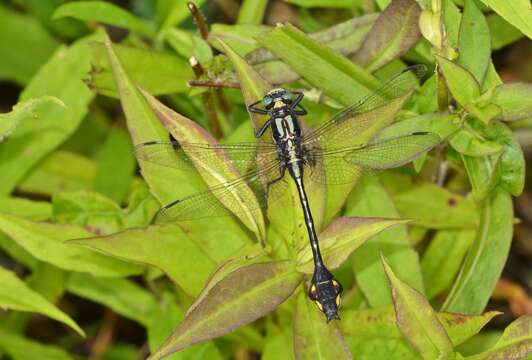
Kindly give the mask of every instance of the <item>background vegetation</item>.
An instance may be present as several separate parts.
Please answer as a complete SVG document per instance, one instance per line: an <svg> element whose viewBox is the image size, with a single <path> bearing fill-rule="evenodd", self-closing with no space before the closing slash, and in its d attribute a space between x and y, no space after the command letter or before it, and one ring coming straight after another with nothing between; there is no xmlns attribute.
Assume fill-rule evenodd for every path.
<svg viewBox="0 0 532 360"><path fill-rule="evenodd" d="M0 0L0 145L0 307L0 355L10 359L137 359L141 358L226 359L524 359L532 352L531 266L532 194L525 189L526 155L531 146L532 110L531 61L532 13L529 0L243 0L196 1L197 7L180 0L82 1L44 0ZM228 217L159 226L149 224L160 205L205 188L205 180L192 168L178 170L142 162L139 174L132 144L153 140L168 140L168 131L180 141L253 141L253 125L265 120L249 116L244 105L260 98L272 85L305 90L306 123L314 127L378 87L381 81L416 62L430 68L415 96L386 104L371 130L359 136L362 143L396 120L385 132L430 130L447 139L443 145L402 169L354 178L348 187L313 186L311 199L326 260L345 287L340 321L326 325L322 314L305 296L311 259L299 207L290 196L255 218ZM227 169L213 169L222 178L236 175Z"/></svg>

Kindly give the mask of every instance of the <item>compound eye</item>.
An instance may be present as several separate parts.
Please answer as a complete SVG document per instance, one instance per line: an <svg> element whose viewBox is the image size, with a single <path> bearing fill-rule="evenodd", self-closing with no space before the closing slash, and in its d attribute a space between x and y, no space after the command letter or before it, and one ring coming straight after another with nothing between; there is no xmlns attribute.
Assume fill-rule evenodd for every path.
<svg viewBox="0 0 532 360"><path fill-rule="evenodd" d="M263 102L263 106L267 108L270 107L273 102L273 99L269 96L265 96L262 101Z"/></svg>
<svg viewBox="0 0 532 360"><path fill-rule="evenodd" d="M292 102L292 94L288 92L287 92L282 95L282 98L284 102L288 102L288 103Z"/></svg>

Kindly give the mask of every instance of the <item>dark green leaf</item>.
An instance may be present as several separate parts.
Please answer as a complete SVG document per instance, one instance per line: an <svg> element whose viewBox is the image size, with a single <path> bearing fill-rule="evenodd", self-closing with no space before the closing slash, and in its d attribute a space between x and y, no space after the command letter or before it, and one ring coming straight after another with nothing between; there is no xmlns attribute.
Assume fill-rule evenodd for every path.
<svg viewBox="0 0 532 360"><path fill-rule="evenodd" d="M31 254L38 259L56 266L62 269L90 273L96 276L107 277L117 277L138 274L142 271L141 267L99 254L95 252L65 243L65 240L90 237L92 234L80 227L34 222L2 213L0 217L0 231L9 236Z"/></svg>
<svg viewBox="0 0 532 360"><path fill-rule="evenodd" d="M39 110L39 121L25 121L21 123L11 137L9 142L3 143L0 149L0 173L5 174L0 185L0 194L8 194L38 162L71 135L79 125L87 111L87 107L94 96L86 87L82 80L89 69L89 50L87 44L101 38L101 33L97 33L88 37L79 40L68 48L62 47L55 54L40 70L21 95L20 102L43 96L54 96L66 105L66 110L52 102L45 105Z"/></svg>
<svg viewBox="0 0 532 360"><path fill-rule="evenodd" d="M78 1L71 3L67 3L57 8L53 15L53 19L57 19L65 17L71 17L85 21L94 21L119 27L134 31L147 36L154 36L154 31L150 25L122 8L114 4L102 1Z"/></svg>
<svg viewBox="0 0 532 360"><path fill-rule="evenodd" d="M388 282L379 260L379 253L383 252L388 257L391 264L397 268L398 274L408 280L409 285L423 292L423 285L418 256L411 246L406 226L401 226L382 233L373 238L356 250L353 256L353 267L357 283L371 306L380 306L392 303ZM346 214L353 216L367 216L400 217L389 194L376 177L369 174L361 178L358 185L351 194L347 203Z"/></svg>
<svg viewBox="0 0 532 360"><path fill-rule="evenodd" d="M488 26L490 30L491 40L491 45L493 50L497 50L502 48L518 40L524 36L522 32L521 32L497 14L493 14L486 17Z"/></svg>
<svg viewBox="0 0 532 360"><path fill-rule="evenodd" d="M40 313L63 323L67 325L84 337L84 332L70 317L50 303L43 296L29 288L27 285L14 274L0 267L0 308Z"/></svg>
<svg viewBox="0 0 532 360"><path fill-rule="evenodd" d="M0 7L0 47L2 50L2 55L0 58L0 78L23 85L28 83L32 77L39 69L50 57L59 44L57 40L50 35L35 18L7 9L3 3Z"/></svg>
<svg viewBox="0 0 532 360"><path fill-rule="evenodd" d="M468 70L475 78L479 84L482 84L490 61L491 45L490 32L485 17L476 5L474 0L465 0L464 10L460 26L459 41L459 54L458 63Z"/></svg>
<svg viewBox="0 0 532 360"><path fill-rule="evenodd" d="M488 301L505 264L512 238L513 224L513 209L510 195L502 191L496 191L489 199L485 201L482 207L480 223L476 237L457 278L442 308L446 311L457 312L467 314L478 314L482 312Z"/></svg>
<svg viewBox="0 0 532 360"><path fill-rule="evenodd" d="M323 315L313 303L308 298L302 290L297 299L297 306L294 318L294 351L296 359L310 359L323 360L328 359L333 360L352 359L353 357L344 341L338 322L326 323L324 320Z"/></svg>

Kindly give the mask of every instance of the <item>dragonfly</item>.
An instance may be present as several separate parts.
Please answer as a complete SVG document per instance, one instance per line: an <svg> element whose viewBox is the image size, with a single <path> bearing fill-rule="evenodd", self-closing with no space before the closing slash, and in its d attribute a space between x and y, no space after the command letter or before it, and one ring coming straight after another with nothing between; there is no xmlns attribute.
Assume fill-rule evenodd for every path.
<svg viewBox="0 0 532 360"><path fill-rule="evenodd" d="M339 112L326 122L314 129L304 129L298 117L308 113L301 103L304 93L280 88L271 89L262 99L249 105L248 112L267 116L267 120L254 134L259 141L226 144L196 143L173 140L167 141L151 141L137 145L135 150L138 160L176 168L193 165L199 162L208 166L195 167L199 172L208 167L220 166L221 158L225 158L238 172L239 176L195 194L178 199L162 207L157 216L159 222L185 221L208 217L229 215L239 211L239 204L246 204L246 211L253 210L249 207L265 207L283 196L289 187L288 181L295 182L313 255L314 269L308 289L308 296L325 315L327 322L338 318L342 286L327 267L322 256L305 185L306 180L329 185L352 183L363 170L384 170L405 165L439 144L442 140L437 134L425 131L399 134L385 138L375 137L363 143L356 143L357 136L371 128L382 114L388 101L404 94L416 85L427 69L422 64L406 68L372 93ZM265 139L264 134L271 130L271 139ZM246 192L244 188L254 190Z"/></svg>

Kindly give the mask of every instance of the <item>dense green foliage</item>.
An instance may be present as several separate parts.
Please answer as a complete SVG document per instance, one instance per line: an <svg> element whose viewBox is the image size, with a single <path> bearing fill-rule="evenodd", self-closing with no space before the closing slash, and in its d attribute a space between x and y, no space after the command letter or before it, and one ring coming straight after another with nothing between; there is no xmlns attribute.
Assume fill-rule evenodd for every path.
<svg viewBox="0 0 532 360"><path fill-rule="evenodd" d="M523 82L503 83L492 60L491 53L532 35L532 13L529 0L289 0L285 3L261 0L222 1L233 24L205 22L194 6L174 0L132 0L127 8L105 1L14 0L0 2L0 79L22 88L15 107L0 116L0 307L0 354L13 359L139 359L220 359L260 357L264 359L524 359L532 353L532 315L520 316L498 333L481 329L499 313L485 310L508 257L515 222L512 197L523 193L526 162L514 131L532 126L532 85ZM385 135L431 130L445 140L440 146L398 170L354 175L350 184L338 186L310 183L307 187L325 261L346 289L339 320L328 323L305 293L312 267L311 252L296 192L270 204L264 212L251 212L255 204L225 205L233 216L155 225L152 220L160 206L240 175L233 166L210 167L207 177L191 165L178 169L142 161L138 172L134 144L170 138L199 143L254 141L253 132L266 119L247 113L246 107L277 85L305 91L306 122L311 128L380 87L383 81L413 62L424 64L429 70L416 92L393 98L375 112L373 125L354 139L360 143ZM294 24L262 25L267 9L289 14ZM124 337L113 341L119 323L141 329L142 339ZM211 19L216 2L196 1ZM168 153L168 164L179 160Z"/></svg>

